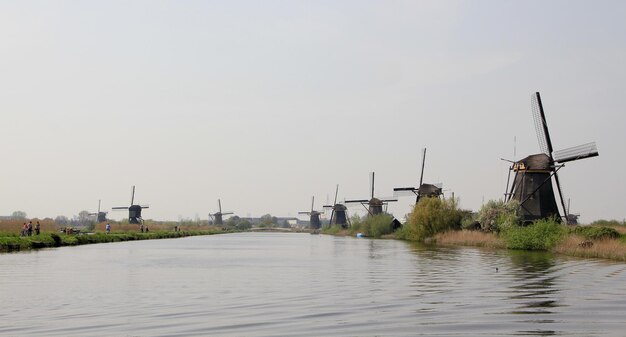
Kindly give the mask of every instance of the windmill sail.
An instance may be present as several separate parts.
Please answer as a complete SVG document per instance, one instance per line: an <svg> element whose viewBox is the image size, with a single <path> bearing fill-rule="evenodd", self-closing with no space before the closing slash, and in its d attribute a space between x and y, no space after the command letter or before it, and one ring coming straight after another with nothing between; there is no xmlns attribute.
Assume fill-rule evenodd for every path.
<svg viewBox="0 0 626 337"><path fill-rule="evenodd" d="M560 150L554 152L554 161L561 163L592 157L598 156L599 155L595 141L590 143L584 144L566 149Z"/></svg>

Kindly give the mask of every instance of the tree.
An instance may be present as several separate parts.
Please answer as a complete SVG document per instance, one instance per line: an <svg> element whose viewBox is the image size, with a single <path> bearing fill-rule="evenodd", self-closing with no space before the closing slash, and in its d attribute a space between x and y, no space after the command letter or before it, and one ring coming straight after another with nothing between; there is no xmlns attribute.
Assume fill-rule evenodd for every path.
<svg viewBox="0 0 626 337"><path fill-rule="evenodd" d="M273 223L274 225L276 221L276 217L272 217L270 214L266 214L262 216L261 215L260 227L273 227Z"/></svg>
<svg viewBox="0 0 626 337"><path fill-rule="evenodd" d="M11 216L14 218L19 219L25 219L27 215L26 212L22 211L14 211Z"/></svg>
<svg viewBox="0 0 626 337"><path fill-rule="evenodd" d="M68 225L69 221L69 220L66 216L60 215L54 219L54 221L56 224L64 226Z"/></svg>

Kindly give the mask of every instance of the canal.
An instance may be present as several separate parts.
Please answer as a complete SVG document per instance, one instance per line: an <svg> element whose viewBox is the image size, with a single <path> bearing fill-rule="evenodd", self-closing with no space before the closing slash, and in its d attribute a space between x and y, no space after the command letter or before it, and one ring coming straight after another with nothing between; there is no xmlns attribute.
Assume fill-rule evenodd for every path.
<svg viewBox="0 0 626 337"><path fill-rule="evenodd" d="M0 336L383 336L624 336L626 329L626 264L599 260L577 259L543 253L516 252L463 247L431 247L392 240L373 240L320 235L273 233L240 233L174 239L113 243L0 254Z"/></svg>

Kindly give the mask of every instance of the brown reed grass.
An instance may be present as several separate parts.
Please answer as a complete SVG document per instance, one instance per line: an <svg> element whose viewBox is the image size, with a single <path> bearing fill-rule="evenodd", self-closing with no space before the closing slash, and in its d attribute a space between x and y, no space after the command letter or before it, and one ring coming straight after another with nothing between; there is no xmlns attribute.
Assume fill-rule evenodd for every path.
<svg viewBox="0 0 626 337"><path fill-rule="evenodd" d="M4 220L0 220L0 233L20 234L22 229L23 224L32 221L33 223L33 230L37 221L39 221L41 226L41 233L54 232L58 232L59 226L51 220L40 220L36 218L32 219L20 219Z"/></svg>
<svg viewBox="0 0 626 337"><path fill-rule="evenodd" d="M495 234L478 231L461 230L459 231L450 231L439 233L435 235L435 240L437 244L446 245L456 245L473 246L493 248L506 248L506 244L499 238Z"/></svg>
<svg viewBox="0 0 626 337"><path fill-rule="evenodd" d="M573 235L567 237L554 248L554 252L566 255L589 258L600 258L621 261L626 261L626 245L618 239L593 240L591 246L588 244L583 244L583 242L590 242L582 237Z"/></svg>

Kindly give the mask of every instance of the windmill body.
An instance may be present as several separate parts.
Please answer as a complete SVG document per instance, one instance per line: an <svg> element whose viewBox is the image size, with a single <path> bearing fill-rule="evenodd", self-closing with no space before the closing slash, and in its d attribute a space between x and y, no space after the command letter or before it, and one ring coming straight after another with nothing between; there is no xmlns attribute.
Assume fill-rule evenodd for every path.
<svg viewBox="0 0 626 337"><path fill-rule="evenodd" d="M107 212L104 212L100 210L101 202L101 200L99 200L98 211L95 213L90 213L87 215L94 216L96 217L97 224L98 223L106 222L107 221L106 214L107 216Z"/></svg>
<svg viewBox="0 0 626 337"><path fill-rule="evenodd" d="M589 143L558 151L553 151L552 143L549 132L540 95L537 91L531 98L531 105L540 148L542 153L534 154L513 163L509 171L515 174L510 190L507 182L506 200L517 200L520 204L522 221L527 223L539 219L552 217L569 223L570 216L566 207L558 173L565 163L587 158L598 156L599 154L595 143ZM560 203L563 213L560 212L556 196L555 188L559 195Z"/></svg>
<svg viewBox="0 0 626 337"><path fill-rule="evenodd" d="M310 222L308 227L312 230L317 230L321 228L321 222L320 217L322 213L322 212L314 210L314 195L312 199L311 210L309 211L304 211L298 212L298 214L302 214L309 215Z"/></svg>
<svg viewBox="0 0 626 337"><path fill-rule="evenodd" d="M347 207L341 203L337 203L338 190L339 186L337 184L336 189L335 198L333 204L324 206L325 209L332 209L331 214L330 225L338 225L346 229L349 225L347 213Z"/></svg>
<svg viewBox="0 0 626 337"><path fill-rule="evenodd" d="M371 174L371 190L370 199L366 199L348 200L345 201L346 204L360 204L364 206L368 212L368 216L373 216L385 213L385 207L391 202L397 201L397 198L378 198L374 196L375 179L375 174L373 171Z"/></svg>
<svg viewBox="0 0 626 337"><path fill-rule="evenodd" d="M426 148L422 148L422 160L420 178L418 188L412 187L406 187L394 188L394 195L400 195L406 193L413 193L416 197L416 203L418 203L421 198L428 197L435 197L440 198L443 194L442 184L433 184L423 183L423 178L425 162L426 152Z"/></svg>
<svg viewBox="0 0 626 337"><path fill-rule="evenodd" d="M222 226L223 224L223 217L224 215L228 215L235 214L232 212L222 212L221 204L221 200L219 198L218 201L218 212L210 214L209 213L209 217L213 219L213 224L217 226Z"/></svg>
<svg viewBox="0 0 626 337"><path fill-rule="evenodd" d="M127 206L114 207L111 209L116 210L128 210L129 214L128 219L130 224L141 224L143 220L142 217L142 210L150 207L148 205L144 205L134 204L135 186L132 186L131 197L131 202L130 206L126 207Z"/></svg>
<svg viewBox="0 0 626 337"><path fill-rule="evenodd" d="M553 171L550 164L550 158L544 153L529 156L521 160L514 163L513 170L515 172L514 189L511 198L524 203L521 209L521 216L524 221L530 222L538 219L555 217L560 218L558 206L555 197L553 186L551 182Z"/></svg>

